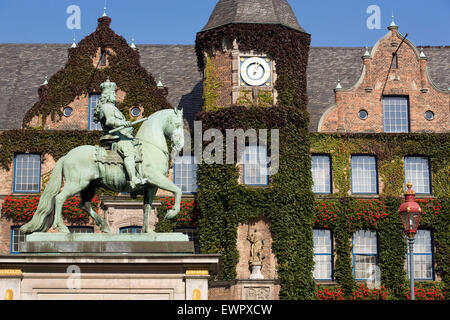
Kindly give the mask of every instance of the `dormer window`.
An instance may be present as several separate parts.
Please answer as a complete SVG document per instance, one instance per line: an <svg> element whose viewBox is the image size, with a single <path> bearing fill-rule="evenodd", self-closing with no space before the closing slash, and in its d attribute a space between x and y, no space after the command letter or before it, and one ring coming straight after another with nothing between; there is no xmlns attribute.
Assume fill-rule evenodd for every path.
<svg viewBox="0 0 450 320"><path fill-rule="evenodd" d="M106 66L106 50L102 48L101 50L100 65L101 66Z"/></svg>
<svg viewBox="0 0 450 320"><path fill-rule="evenodd" d="M392 68L394 69L398 69L398 55L397 53L393 53Z"/></svg>

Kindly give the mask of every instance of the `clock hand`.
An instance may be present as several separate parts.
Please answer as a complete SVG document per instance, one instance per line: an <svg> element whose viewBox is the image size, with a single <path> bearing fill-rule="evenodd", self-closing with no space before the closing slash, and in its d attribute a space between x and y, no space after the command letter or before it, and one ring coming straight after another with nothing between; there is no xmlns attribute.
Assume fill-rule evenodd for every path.
<svg viewBox="0 0 450 320"><path fill-rule="evenodd" d="M257 62L254 69L253 74L256 75L256 73L259 67L260 63L258 62Z"/></svg>

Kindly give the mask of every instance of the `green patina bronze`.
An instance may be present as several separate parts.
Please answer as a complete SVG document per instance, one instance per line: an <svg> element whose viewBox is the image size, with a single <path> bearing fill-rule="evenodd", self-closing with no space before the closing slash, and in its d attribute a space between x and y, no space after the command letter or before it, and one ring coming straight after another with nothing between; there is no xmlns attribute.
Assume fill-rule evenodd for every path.
<svg viewBox="0 0 450 320"><path fill-rule="evenodd" d="M104 134L101 140L102 147L85 145L73 149L56 163L49 182L42 195L35 213L31 221L21 227L21 231L27 234L35 232L46 232L53 226L60 232L69 233L69 229L65 226L62 216L62 206L67 198L78 193L81 195L80 207L90 214L103 233L109 233L109 228L105 220L92 209L90 202L94 196L97 188L101 187L118 192L130 192L136 194L142 194L144 198L143 215L143 232L152 233L149 223L149 216L153 199L159 188L173 193L175 197L175 205L166 213L166 218L171 218L177 215L180 209L181 189L168 178L169 162L169 155L166 138L170 138L173 144L172 158L177 155L184 145L183 117L183 110L173 109L167 109L156 112L143 122L135 137L132 134L132 122L126 121L124 116L115 106L115 83L108 80L101 85L102 91L101 100L95 111L94 118L102 124ZM61 191L63 176L65 182Z"/></svg>

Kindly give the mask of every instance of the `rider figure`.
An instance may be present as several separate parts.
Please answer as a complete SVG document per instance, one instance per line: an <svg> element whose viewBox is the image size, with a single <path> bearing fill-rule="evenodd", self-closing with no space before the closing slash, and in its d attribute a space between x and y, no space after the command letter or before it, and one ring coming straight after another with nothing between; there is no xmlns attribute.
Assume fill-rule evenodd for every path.
<svg viewBox="0 0 450 320"><path fill-rule="evenodd" d="M118 141L116 142L116 149L118 153L123 159L125 168L128 175L131 188L134 189L139 185L144 185L147 181L144 179L138 178L136 170L135 159L136 154L133 142L134 138L133 133L132 122L128 121L115 105L116 99L116 84L107 79L107 81L101 84L100 87L102 91L100 100L94 111L94 121L100 122L104 133L104 136L109 135L109 131L119 127L124 126L125 128L117 132L115 132L113 138Z"/></svg>

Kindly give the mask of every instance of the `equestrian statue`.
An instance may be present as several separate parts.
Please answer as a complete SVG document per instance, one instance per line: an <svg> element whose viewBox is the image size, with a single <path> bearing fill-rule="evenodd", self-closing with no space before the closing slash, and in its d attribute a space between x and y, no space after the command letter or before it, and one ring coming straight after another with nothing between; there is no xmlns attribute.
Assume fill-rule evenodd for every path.
<svg viewBox="0 0 450 320"><path fill-rule="evenodd" d="M62 233L70 233L63 221L62 212L64 201L75 194L80 194L80 207L92 217L102 232L109 233L109 227L104 219L91 208L91 201L98 188L102 187L117 192L129 192L134 195L140 194L144 196L142 232L153 233L149 221L152 202L159 187L174 194L175 204L167 213L165 217L169 219L174 217L180 212L181 189L168 178L169 165L170 157L174 158L184 147L183 111L176 108L157 111L149 117L133 122L128 121L115 105L116 99L116 84L108 80L100 85L102 91L100 101L94 111L94 121L100 122L103 130L103 135L100 141L100 146L83 145L73 149L57 161L53 170L49 181L41 197L35 213L31 220L19 229L26 234L48 231L52 226ZM166 137L172 141L172 152L169 156ZM132 126L142 122L142 124L134 137Z"/></svg>

